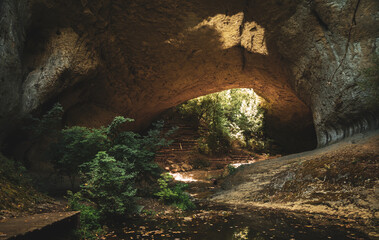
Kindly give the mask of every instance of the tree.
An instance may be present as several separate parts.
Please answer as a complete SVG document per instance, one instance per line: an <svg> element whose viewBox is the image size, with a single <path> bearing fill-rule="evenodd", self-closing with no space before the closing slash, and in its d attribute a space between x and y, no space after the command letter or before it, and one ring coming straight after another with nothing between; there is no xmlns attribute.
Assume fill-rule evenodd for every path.
<svg viewBox="0 0 379 240"><path fill-rule="evenodd" d="M117 161L114 157L110 156L104 151L101 151L97 153L95 158L81 166L89 170L83 176L84 183L81 187L82 189L91 200L96 203L100 211L103 216L122 215L128 212L133 212L135 207L134 200L137 191L134 186L135 182L136 172L134 172L134 164L126 161L126 162Z"/></svg>
<svg viewBox="0 0 379 240"><path fill-rule="evenodd" d="M97 128L89 128L77 126L66 128L61 131L61 132L57 142L52 145L50 152L51 156L51 160L55 167L61 175L65 175L68 176L71 182L72 188L74 188L75 180L78 175L80 168L82 164L89 161L94 158L99 151L104 151L109 148L110 142L106 134L106 130L103 128L95 129Z"/></svg>
<svg viewBox="0 0 379 240"><path fill-rule="evenodd" d="M170 182L172 181L173 177L168 173L162 173L160 179L158 179L158 183L160 187L160 191L155 194L157 196L163 201L168 204L170 204L183 210L193 209L195 208L195 204L191 201L190 195L184 191L188 186L187 184L179 183L176 184L172 186L170 186Z"/></svg>
<svg viewBox="0 0 379 240"><path fill-rule="evenodd" d="M231 148L231 142L238 142L241 146L249 148L253 150L258 150L257 146L265 146L266 141L264 134L264 116L265 112L261 104L261 99L256 95L252 89L233 89L225 91L211 94L188 101L178 107L178 111L183 117L192 119L196 121L199 127L199 132L201 136L198 141L199 151L208 154L218 154L228 152Z"/></svg>

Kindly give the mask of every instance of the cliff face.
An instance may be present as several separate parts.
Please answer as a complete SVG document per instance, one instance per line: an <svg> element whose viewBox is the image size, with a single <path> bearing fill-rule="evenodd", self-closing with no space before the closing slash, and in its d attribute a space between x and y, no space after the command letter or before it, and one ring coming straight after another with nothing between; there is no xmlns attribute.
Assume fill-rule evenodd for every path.
<svg viewBox="0 0 379 240"><path fill-rule="evenodd" d="M372 106L372 90L363 88L359 83L365 80L360 70L369 66L379 43L379 3L375 0L347 0L343 1L319 0L307 1L199 0L141 0L135 1L113 0L66 0L2 0L0 4L0 128L3 139L14 120L59 101L65 107L65 123L92 126L107 124L115 115L125 115L136 119L136 128L143 128L163 111L189 99L220 90L242 87L251 87L269 102L268 122L269 130L278 140L290 146L309 147L313 142L314 125L317 136L317 143L321 146L360 131L378 127L377 106Z"/></svg>

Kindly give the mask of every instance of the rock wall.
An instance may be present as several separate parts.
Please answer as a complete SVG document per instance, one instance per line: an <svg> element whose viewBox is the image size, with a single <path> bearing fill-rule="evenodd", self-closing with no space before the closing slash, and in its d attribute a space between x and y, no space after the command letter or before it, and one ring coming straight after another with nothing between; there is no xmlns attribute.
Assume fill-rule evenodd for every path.
<svg viewBox="0 0 379 240"><path fill-rule="evenodd" d="M289 66L293 75L291 82L295 90L312 110L319 146L323 146L359 132L378 127L378 104L373 104L375 91L379 89L368 90L361 86L366 79L361 72L371 64L374 53L378 54L379 32L378 24L379 6L378 1L340 1L318 0L312 1L310 5L305 4L299 5L296 12L280 30L283 37L277 41L281 54L290 62ZM297 48L298 52L292 51Z"/></svg>
<svg viewBox="0 0 379 240"><path fill-rule="evenodd" d="M300 149L308 149L314 142L313 134L315 128L319 147L358 132L378 127L378 107L371 104L373 92L360 86L359 82L366 81L360 70L368 66L379 42L378 18L379 3L375 0L319 0L307 1L205 0L144 0L132 1L114 0L68 1L48 0L2 0L0 4L1 17L0 26L0 78L1 82L0 125L3 138L11 123L27 114L45 109L54 102L60 101L66 110L64 119L66 124L97 126L107 124L114 116L122 114L136 119L136 130L146 126L163 111L191 98L226 89L242 87L251 87L269 103L268 122L269 130L281 143Z"/></svg>
<svg viewBox="0 0 379 240"><path fill-rule="evenodd" d="M27 17L28 9L25 1L21 0L19 1L0 1L0 142L5 137L12 122L18 115L21 102L21 91L24 75L22 69L22 57L23 47L25 40L25 26L27 22Z"/></svg>

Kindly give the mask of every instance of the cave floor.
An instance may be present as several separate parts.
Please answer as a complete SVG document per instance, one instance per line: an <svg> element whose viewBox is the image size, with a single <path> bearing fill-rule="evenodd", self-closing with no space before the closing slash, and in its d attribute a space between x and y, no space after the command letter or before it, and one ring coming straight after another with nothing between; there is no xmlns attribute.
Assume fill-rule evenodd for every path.
<svg viewBox="0 0 379 240"><path fill-rule="evenodd" d="M272 239L377 239L378 235L377 221L378 217L378 181L379 131L357 135L333 145L311 151L263 161L258 161L242 165L235 173L225 176L225 169L213 170L190 170L171 173L179 180L186 181L189 185L188 192L194 197L198 207L193 211L184 212L170 207L163 207L156 201L146 202L143 214L115 227L104 239Z"/></svg>
<svg viewBox="0 0 379 240"><path fill-rule="evenodd" d="M214 203L242 207L257 207L271 209L280 209L285 211L298 212L315 215L319 214L347 220L368 232L371 237L379 237L377 224L379 217L379 131L374 131L357 135L332 145L311 151L255 163L248 165L225 179L222 185L222 189L212 196L210 201Z"/></svg>
<svg viewBox="0 0 379 240"><path fill-rule="evenodd" d="M222 169L194 169L171 173L190 180L188 192L194 197L197 206L196 210L183 212L170 206L165 206L156 199L141 199L140 205L146 206L142 213L118 225L111 226L102 239L267 239L375 239L379 236L377 227L378 213L379 132L379 131L357 135L333 145L307 152L259 161L247 162L231 174Z"/></svg>

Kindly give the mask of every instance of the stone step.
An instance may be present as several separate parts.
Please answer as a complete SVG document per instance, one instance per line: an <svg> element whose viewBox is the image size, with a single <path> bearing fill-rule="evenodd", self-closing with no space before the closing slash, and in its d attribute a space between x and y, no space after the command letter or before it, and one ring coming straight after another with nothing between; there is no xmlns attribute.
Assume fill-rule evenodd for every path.
<svg viewBox="0 0 379 240"><path fill-rule="evenodd" d="M0 240L11 239L29 239L27 240L36 239L67 239L67 234L70 234L70 231L76 229L79 223L79 218L80 212L76 211L70 212L62 212L48 213L38 214L22 217L11 218L4 221L0 222Z"/></svg>

